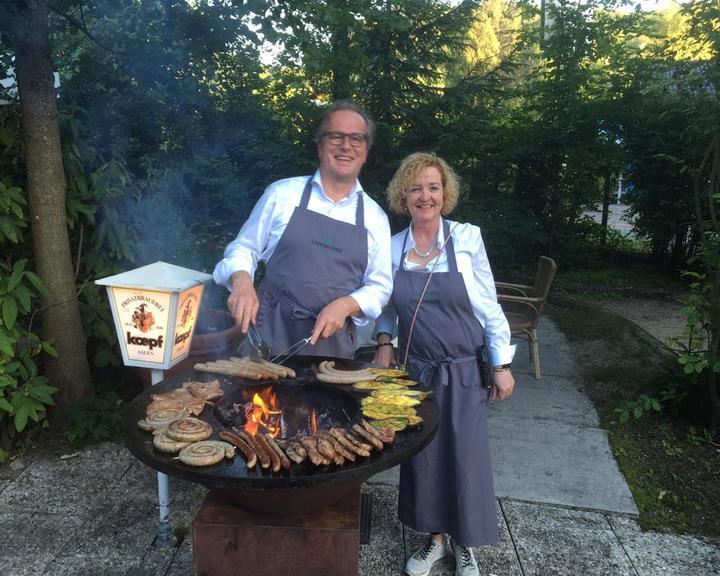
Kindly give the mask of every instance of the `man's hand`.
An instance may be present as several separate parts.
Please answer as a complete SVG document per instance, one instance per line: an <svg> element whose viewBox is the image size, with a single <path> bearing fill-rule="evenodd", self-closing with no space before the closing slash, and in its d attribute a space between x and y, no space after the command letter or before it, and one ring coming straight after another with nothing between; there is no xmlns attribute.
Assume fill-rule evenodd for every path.
<svg viewBox="0 0 720 576"><path fill-rule="evenodd" d="M350 296L346 296L334 300L324 307L318 315L311 336L310 344L315 345L319 338L327 338L333 335L344 326L348 317L354 315L359 315L361 312L360 308L356 301Z"/></svg>
<svg viewBox="0 0 720 576"><path fill-rule="evenodd" d="M232 290L227 300L228 310L243 333L247 333L250 323L255 324L257 314L259 307L259 301L252 280L247 272L243 271L237 271L231 276L232 286Z"/></svg>
<svg viewBox="0 0 720 576"><path fill-rule="evenodd" d="M513 392L515 381L510 370L504 370L497 372L493 372L493 376L494 384L491 393L491 399L503 400L508 398Z"/></svg>

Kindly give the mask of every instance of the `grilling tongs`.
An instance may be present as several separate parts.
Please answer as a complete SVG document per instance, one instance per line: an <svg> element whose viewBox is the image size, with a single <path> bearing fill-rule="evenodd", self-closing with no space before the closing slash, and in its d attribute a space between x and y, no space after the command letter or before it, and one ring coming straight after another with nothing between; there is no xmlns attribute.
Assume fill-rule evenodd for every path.
<svg viewBox="0 0 720 576"><path fill-rule="evenodd" d="M256 327L251 324L247 333L247 337L251 347L250 354L250 358L254 360L269 360L270 356L270 347L265 343Z"/></svg>
<svg viewBox="0 0 720 576"><path fill-rule="evenodd" d="M280 365L283 365L286 361L305 347L311 340L312 335L297 342L292 345L286 350L270 359L270 362Z"/></svg>

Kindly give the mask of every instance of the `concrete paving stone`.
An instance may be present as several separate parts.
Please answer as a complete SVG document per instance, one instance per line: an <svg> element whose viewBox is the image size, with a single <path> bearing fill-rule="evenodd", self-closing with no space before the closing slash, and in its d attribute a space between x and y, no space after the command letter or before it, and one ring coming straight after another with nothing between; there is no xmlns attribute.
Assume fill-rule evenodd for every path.
<svg viewBox="0 0 720 576"><path fill-rule="evenodd" d="M91 556L143 556L153 543L158 525L158 516L157 509L141 501L130 500L126 502L118 502L102 511L92 522L88 523L87 528L76 535L68 549L63 551L66 555Z"/></svg>
<svg viewBox="0 0 720 576"><path fill-rule="evenodd" d="M163 565L147 565L141 557L131 557L115 555L107 556L88 556L76 554L67 556L57 556L41 575L46 576L163 576L167 569L170 559Z"/></svg>
<svg viewBox="0 0 720 576"><path fill-rule="evenodd" d="M638 576L606 518L603 514L506 500L501 500L502 506L525 576L609 576Z"/></svg>
<svg viewBox="0 0 720 576"><path fill-rule="evenodd" d="M685 535L665 534L654 532L644 532L634 520L622 517L610 516L609 521L635 568L641 576L700 576L720 574L720 542L715 542L702 538Z"/></svg>
<svg viewBox="0 0 720 576"><path fill-rule="evenodd" d="M535 381L539 382L547 376L556 376L573 377L577 369L571 348L565 336L559 330L553 321L546 316L542 316L538 329L540 348L539 353L542 379ZM516 336L512 338L511 343L516 345L516 350L513 362L513 373L529 374L534 381L534 372L527 339Z"/></svg>
<svg viewBox="0 0 720 576"><path fill-rule="evenodd" d="M600 421L594 405L587 396L572 381L556 376L549 376L540 381L530 380L530 376L516 376L516 387L511 397L502 401L490 401L488 411L490 422L498 418L509 418L515 420L520 425L528 420L542 420L575 425L579 427L599 427Z"/></svg>
<svg viewBox="0 0 720 576"><path fill-rule="evenodd" d="M135 460L120 480L112 486L115 497L125 499L129 498L140 499L151 505L157 505L158 498L157 471L147 466L142 462ZM204 496L206 489L200 485L170 476L168 485L171 503L178 498L184 498L186 494L196 493Z"/></svg>
<svg viewBox="0 0 720 576"><path fill-rule="evenodd" d="M106 491L130 466L134 459L122 446L112 443L106 443L83 450L78 456L62 460L57 454L48 454L25 469L15 482L0 493L0 509L12 508L18 511L35 512L51 511L76 515L83 513L91 515L94 508L102 504L106 499Z"/></svg>
<svg viewBox="0 0 720 576"><path fill-rule="evenodd" d="M167 571L164 576L192 576L193 570L192 538L190 534L182 543L177 550Z"/></svg>
<svg viewBox="0 0 720 576"><path fill-rule="evenodd" d="M34 576L42 573L46 565L53 559L82 527L83 520L70 516L50 514L35 514L13 511L2 511L0 515L0 576Z"/></svg>
<svg viewBox="0 0 720 576"><path fill-rule="evenodd" d="M544 421L521 421L499 418L490 420L489 431L496 495L512 499L637 515L638 511L629 488L613 456L604 430Z"/></svg>
<svg viewBox="0 0 720 576"><path fill-rule="evenodd" d="M359 576L387 576L393 574L402 574L405 561L402 539L402 527L397 517L397 487L388 485L365 485L364 491L372 495L372 515L371 538L369 544L361 546ZM497 545L474 548L474 553L482 574L522 575L505 521L498 505L498 517L500 540ZM405 531L406 543L406 552L408 556L424 544L428 536L406 527ZM454 576L454 559L449 556L433 568L432 576Z"/></svg>

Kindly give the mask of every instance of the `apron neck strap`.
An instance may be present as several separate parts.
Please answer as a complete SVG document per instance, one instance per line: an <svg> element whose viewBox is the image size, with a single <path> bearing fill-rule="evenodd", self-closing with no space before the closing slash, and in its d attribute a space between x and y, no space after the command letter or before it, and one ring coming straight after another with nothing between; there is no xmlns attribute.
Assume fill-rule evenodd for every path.
<svg viewBox="0 0 720 576"><path fill-rule="evenodd" d="M310 176L307 181L304 188L303 193L299 207L307 210L309 201L312 188L312 181L314 177Z"/></svg>
<svg viewBox="0 0 720 576"><path fill-rule="evenodd" d="M364 210L363 195L359 190L356 208L356 225L364 228ZM312 188L313 177L311 175L307 181L304 188L303 193L299 207L304 209L308 208L309 201Z"/></svg>
<svg viewBox="0 0 720 576"><path fill-rule="evenodd" d="M454 248L454 244L452 238L449 238L450 231L450 227L448 221L443 218L442 220L443 226L443 230L445 241L445 250L447 257L448 261L448 265L449 271L453 272L457 272L458 270Z"/></svg>

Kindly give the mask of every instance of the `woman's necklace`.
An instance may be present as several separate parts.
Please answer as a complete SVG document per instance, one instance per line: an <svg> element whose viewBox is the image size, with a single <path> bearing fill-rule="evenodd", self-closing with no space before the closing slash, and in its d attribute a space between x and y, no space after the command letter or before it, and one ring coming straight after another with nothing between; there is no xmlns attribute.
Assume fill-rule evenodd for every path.
<svg viewBox="0 0 720 576"><path fill-rule="evenodd" d="M429 250L426 252L421 252L418 248L416 242L413 247L413 251L421 258L428 258L436 248L438 238L439 228L436 234L435 240L431 244Z"/></svg>

